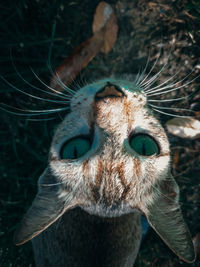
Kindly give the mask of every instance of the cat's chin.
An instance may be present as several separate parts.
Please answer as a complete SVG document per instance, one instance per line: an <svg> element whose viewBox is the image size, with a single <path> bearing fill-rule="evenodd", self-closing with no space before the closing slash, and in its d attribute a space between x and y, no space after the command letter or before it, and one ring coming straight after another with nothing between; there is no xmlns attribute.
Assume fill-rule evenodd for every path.
<svg viewBox="0 0 200 267"><path fill-rule="evenodd" d="M109 218L113 217L117 217L128 214L138 212L136 213L140 213L140 211L138 209L130 207L130 205L121 203L122 204L114 204L110 206L108 206L105 204L99 203L101 204L92 205L81 207L83 210L92 215L98 216L101 217Z"/></svg>

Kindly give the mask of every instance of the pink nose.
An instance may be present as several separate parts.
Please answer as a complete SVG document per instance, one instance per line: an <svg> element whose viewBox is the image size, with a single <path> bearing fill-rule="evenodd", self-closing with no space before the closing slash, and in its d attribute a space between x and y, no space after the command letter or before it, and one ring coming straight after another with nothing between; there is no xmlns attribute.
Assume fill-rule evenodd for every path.
<svg viewBox="0 0 200 267"><path fill-rule="evenodd" d="M110 97L123 97L124 95L123 91L120 88L120 87L110 83L111 82L107 82L107 83L102 89L97 92L95 96L95 100L97 100L97 101L103 98Z"/></svg>

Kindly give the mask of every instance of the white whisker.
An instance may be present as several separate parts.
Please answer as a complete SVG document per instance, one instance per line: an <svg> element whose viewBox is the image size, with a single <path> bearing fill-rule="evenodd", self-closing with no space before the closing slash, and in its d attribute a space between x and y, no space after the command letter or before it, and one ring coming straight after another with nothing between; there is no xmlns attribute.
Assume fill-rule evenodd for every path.
<svg viewBox="0 0 200 267"><path fill-rule="evenodd" d="M50 117L52 118L45 118L39 119L35 119L23 118L29 121L37 121L35 122L44 121L48 121L56 119L55 117Z"/></svg>
<svg viewBox="0 0 200 267"><path fill-rule="evenodd" d="M177 108L169 107L163 107L150 104L149 103L150 106L155 108L162 109L171 110L175 110L173 111L177 110L177 112L180 111L194 112L194 111L190 109L179 108L175 107Z"/></svg>
<svg viewBox="0 0 200 267"><path fill-rule="evenodd" d="M56 93L58 97L60 97L64 99L70 99L71 97L70 96L63 93L59 91L58 91L44 83L34 71L30 66L30 68L36 78L45 86L52 91Z"/></svg>
<svg viewBox="0 0 200 267"><path fill-rule="evenodd" d="M33 116L36 115L44 115L48 114L55 113L63 111L69 110L69 107L64 108L60 108L45 110L30 110L22 109L15 107L2 103L0 104L8 108L9 108L23 112L24 112L24 113L16 113L0 106L1 109L10 113L17 115ZM26 111L27 113L28 114L24 114Z"/></svg>
<svg viewBox="0 0 200 267"><path fill-rule="evenodd" d="M48 59L47 66L50 71L51 74L54 79L55 76L57 83L58 81L58 83L63 89L65 91L73 96L75 94L74 90L70 89L67 85L64 84L60 78L58 73L55 71L55 74L54 72L51 65L51 61L50 56Z"/></svg>
<svg viewBox="0 0 200 267"><path fill-rule="evenodd" d="M146 89L147 88L156 82L157 78L162 72L166 67L168 63L169 57L171 56L171 52L168 56L166 63L165 63L158 73L155 74L152 78L148 80L144 83L143 82L142 87L144 88L144 92Z"/></svg>
<svg viewBox="0 0 200 267"><path fill-rule="evenodd" d="M153 99L149 99L148 102L160 102L158 103L165 102L169 102L178 101L182 100L187 99L192 96L190 95L187 96L178 98L170 99L159 100Z"/></svg>
<svg viewBox="0 0 200 267"><path fill-rule="evenodd" d="M57 79L56 79L63 88L64 89L73 96L75 93L75 91L71 89L64 84L60 78L58 73L56 72L55 71L56 75Z"/></svg>
<svg viewBox="0 0 200 267"><path fill-rule="evenodd" d="M140 68L135 78L135 84L138 85L138 80L140 76Z"/></svg>
<svg viewBox="0 0 200 267"><path fill-rule="evenodd" d="M152 88L150 88L147 90L144 91L147 93L151 92L158 88L160 88L160 87L168 82L178 75L181 70L177 71L179 72L175 72L177 73L171 77L163 82L164 83L159 84L159 85Z"/></svg>
<svg viewBox="0 0 200 267"><path fill-rule="evenodd" d="M142 87L144 84L145 80L147 80L147 79L155 67L157 63L161 53L161 48L160 46L159 55L153 65L149 72L140 83L139 85Z"/></svg>
<svg viewBox="0 0 200 267"><path fill-rule="evenodd" d="M12 54L10 54L12 64L15 70L15 71L20 78L21 78L23 82L27 84L31 87L37 90L53 96L55 97L59 97L58 94L52 93L53 92L49 92L46 90L42 89L35 86L29 82L21 75L16 66L13 59ZM65 101L55 100L51 100L52 102L59 103L66 103Z"/></svg>
<svg viewBox="0 0 200 267"><path fill-rule="evenodd" d="M169 92L182 88L188 85L198 78L199 76L200 78L200 75L196 76L195 78L188 82L180 86L169 90L164 91L162 90L174 87L178 84L182 82L189 76L190 76L193 71L193 69L188 75L184 77L185 78L173 84L170 84L168 85L153 91L153 93L147 93L148 97L149 96L159 95L163 93L163 94ZM155 92L160 92L159 94ZM161 91L163 92L161 92L160 91Z"/></svg>
<svg viewBox="0 0 200 267"><path fill-rule="evenodd" d="M67 182L65 181L62 182L49 184L44 184L42 183L38 184L45 187L46 186L54 186L63 184L67 184Z"/></svg>
<svg viewBox="0 0 200 267"><path fill-rule="evenodd" d="M158 112L159 113L170 116L175 117L186 118L190 118L193 116L185 116L173 114L165 112L162 111L154 108L152 108L153 110Z"/></svg>
<svg viewBox="0 0 200 267"><path fill-rule="evenodd" d="M0 76L2 80L6 83L11 87L17 91L19 91L19 92L24 94L30 97L40 100L50 102L57 103L57 101L55 100L48 99L36 96L26 92L18 88L12 84L2 76ZM64 103L68 103L70 101L64 101Z"/></svg>
<svg viewBox="0 0 200 267"><path fill-rule="evenodd" d="M144 76L145 73L149 63L150 57L150 53L149 53L145 67L138 79L137 81L136 79L136 85L139 85Z"/></svg>
<svg viewBox="0 0 200 267"><path fill-rule="evenodd" d="M42 114L26 114L18 112L11 111L1 107L0 105L0 109L4 111L13 115L22 116L23 118L23 116L27 117L38 116Z"/></svg>

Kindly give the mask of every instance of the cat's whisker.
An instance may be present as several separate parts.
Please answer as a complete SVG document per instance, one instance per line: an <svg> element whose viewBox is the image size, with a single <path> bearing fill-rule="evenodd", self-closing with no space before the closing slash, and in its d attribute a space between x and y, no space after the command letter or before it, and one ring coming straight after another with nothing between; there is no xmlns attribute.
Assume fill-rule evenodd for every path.
<svg viewBox="0 0 200 267"><path fill-rule="evenodd" d="M143 70L138 79L138 81L136 81L136 85L139 85L141 80L144 76L144 72Z"/></svg>
<svg viewBox="0 0 200 267"><path fill-rule="evenodd" d="M155 108L152 108L153 110L157 112L165 115L175 117L186 118L190 118L193 116L185 116L174 114L169 113L159 110Z"/></svg>
<svg viewBox="0 0 200 267"><path fill-rule="evenodd" d="M156 82L156 81L159 76L163 71L166 67L168 63L169 59L170 55L171 57L171 51L169 54L166 62L163 66L158 73L155 74L152 78L148 80L144 83L142 84L142 88L144 88L144 90Z"/></svg>
<svg viewBox="0 0 200 267"><path fill-rule="evenodd" d="M80 72L79 75L79 79L75 79L77 78L75 77L71 80L73 80L73 84L77 86L76 87L74 90L76 92L83 87L88 85L89 84L86 79L86 77L84 77L84 74L82 70L81 70L82 68L80 64L79 65Z"/></svg>
<svg viewBox="0 0 200 267"><path fill-rule="evenodd" d="M135 78L135 84L137 85L138 84L138 80L140 76L140 68Z"/></svg>
<svg viewBox="0 0 200 267"><path fill-rule="evenodd" d="M75 91L69 88L68 86L63 83L59 76L59 75L56 71L54 72L52 68L51 59L52 52L53 42L55 35L56 24L53 25L52 34L52 42L50 46L49 51L47 63L48 70L49 69L52 76L53 77L55 77L55 73L56 75L56 80L58 83L63 89L65 91L72 96L75 94Z"/></svg>
<svg viewBox="0 0 200 267"><path fill-rule="evenodd" d="M164 90L166 89L175 87L176 85L182 82L186 79L192 74L193 70L190 73L181 80L173 84L170 84L161 88L154 90L153 93L145 93L149 96L159 95L163 93L163 94L166 93L182 88L190 84L194 81L199 77L200 77L200 75L196 76L195 78L188 82L180 86L173 89L168 90ZM156 92L161 92L159 93Z"/></svg>
<svg viewBox="0 0 200 267"><path fill-rule="evenodd" d="M200 77L200 75L199 75L190 81L178 87L168 90L162 91L160 93L160 89L159 92L155 93L154 92L146 95L149 96L153 96L157 95L164 94L177 90L183 88L188 85L190 84L199 77ZM166 89L172 87L170 86L171 87L166 87Z"/></svg>
<svg viewBox="0 0 200 267"><path fill-rule="evenodd" d="M136 85L139 85L141 81L144 77L146 70L149 64L150 56L150 52L148 55L147 61L145 67L142 72L137 81L136 80Z"/></svg>
<svg viewBox="0 0 200 267"><path fill-rule="evenodd" d="M82 78L82 87L88 86L90 84L94 82L94 80L89 78L85 79L87 78L85 76L83 80ZM92 81L92 82L91 83L91 81Z"/></svg>
<svg viewBox="0 0 200 267"><path fill-rule="evenodd" d="M53 77L55 77L55 74L52 68L51 64L51 60L53 45L55 37L56 25L56 23L54 23L52 29L51 43L49 47L48 57L47 64L48 69L49 69L52 76ZM61 83L61 79L59 77L55 80L59 83L63 90L67 92L67 94L73 95L71 94L73 93L70 93L71 88L70 90L65 84L64 88ZM66 96L66 94L63 94L65 93L59 91L54 88L51 89L55 90L58 95L62 95Z"/></svg>
<svg viewBox="0 0 200 267"><path fill-rule="evenodd" d="M153 77L146 81L142 86L142 87L144 90L145 92L146 88L147 88L152 85L152 84L156 82L157 78L160 74L165 68L167 63L159 70L161 71L157 72L154 76L153 74Z"/></svg>
<svg viewBox="0 0 200 267"><path fill-rule="evenodd" d="M17 91L23 94L36 99L43 101L57 103L59 104L59 102L55 100L45 98L39 97L35 95L28 93L22 90L15 86L2 76L0 76L3 81L11 87ZM68 103L68 101L64 101L64 103Z"/></svg>
<svg viewBox="0 0 200 267"><path fill-rule="evenodd" d="M165 102L169 102L178 101L182 100L187 99L192 96L190 95L187 96L178 98L176 98L172 99L174 98L161 100L152 99L148 99L148 102L159 102L157 103Z"/></svg>
<svg viewBox="0 0 200 267"><path fill-rule="evenodd" d="M71 98L70 96L59 91L54 89L55 88L53 88L49 86L40 79L38 75L34 72L34 71L30 66L30 68L34 75L38 80L39 81L46 87L57 94L57 96L58 96L64 99L71 99Z"/></svg>
<svg viewBox="0 0 200 267"><path fill-rule="evenodd" d="M71 89L64 84L60 78L58 73L56 72L55 71L56 75L57 79L56 79L63 88L64 89L72 96L74 96L75 92L75 91Z"/></svg>
<svg viewBox="0 0 200 267"><path fill-rule="evenodd" d="M12 64L14 69L17 74L22 80L25 83L34 89L36 89L37 90L53 96L56 97L61 97L56 93L57 94L50 92L48 92L48 91L37 87L32 84L25 79L18 70L14 62L12 55L12 52L10 55ZM59 103L67 103L64 101L56 100L52 100L52 102Z"/></svg>
<svg viewBox="0 0 200 267"><path fill-rule="evenodd" d="M160 45L159 55L156 59L156 60L150 70L144 78L140 83L141 84L139 84L142 88L145 82L148 78L157 64L158 61L160 57L161 53L161 47Z"/></svg>
<svg viewBox="0 0 200 267"><path fill-rule="evenodd" d="M36 119L32 119L26 118L26 120L31 121L37 121L35 122L44 121L48 121L56 119L55 117L50 117L52 118L46 118Z"/></svg>
<svg viewBox="0 0 200 267"><path fill-rule="evenodd" d="M144 81L140 84L145 91L147 87L148 88L157 81L157 79L162 72L166 67L168 63L169 59L171 55L172 47L171 47L168 55L167 58L166 62L163 66L158 73L157 73L150 79L145 82ZM160 47L159 56L156 61L155 63L157 63L158 58L159 59L161 52L161 45ZM153 68L152 70L155 68L151 67Z"/></svg>
<svg viewBox="0 0 200 267"><path fill-rule="evenodd" d="M159 92L163 91L163 93L165 89L174 88L175 89L176 84L180 83L180 81L177 82L173 84L169 84L166 86L162 88L160 88L154 91L146 93L149 97L150 96L154 94L153 93Z"/></svg>
<svg viewBox="0 0 200 267"><path fill-rule="evenodd" d="M58 73L56 71L54 72L52 68L50 58L49 59L47 63L47 66L50 71L51 74L53 78L56 78L56 80L58 83L62 88L62 89L72 96L75 94L75 91L71 89L66 85L64 84L60 78ZM62 92L57 91L58 94Z"/></svg>
<svg viewBox="0 0 200 267"><path fill-rule="evenodd" d="M27 117L38 116L42 114L26 114L18 112L11 111L7 109L3 108L0 106L0 109L10 114L24 117Z"/></svg>
<svg viewBox="0 0 200 267"><path fill-rule="evenodd" d="M5 111L9 113L16 114L14 115L31 116L46 115L48 114L55 113L63 111L69 110L69 107L61 108L52 109L46 110L30 110L22 109L8 105L7 104L1 103L1 104L0 108ZM8 108L23 112L24 113L14 112L2 107L3 106L4 106Z"/></svg>
<svg viewBox="0 0 200 267"><path fill-rule="evenodd" d="M180 108L166 107L157 106L152 104L149 104L151 107L160 109L173 110L176 112L177 109L177 112L181 111L194 112L193 110L189 109Z"/></svg>
<svg viewBox="0 0 200 267"><path fill-rule="evenodd" d="M149 95L153 92L153 93L156 92L162 91L162 90L175 87L178 83L179 84L185 80L190 76L192 72L191 72L181 80L178 80L178 79L174 81L174 82L167 85L163 87L160 87L161 85L156 88L158 89L154 88L150 88L150 89L154 89L155 90L150 90L147 92L146 90L148 96Z"/></svg>
<svg viewBox="0 0 200 267"><path fill-rule="evenodd" d="M139 84L139 80L141 77L143 72L141 72L141 68L139 70L136 76L136 78L135 78L135 83L137 85ZM141 72L141 73L140 72Z"/></svg>
<svg viewBox="0 0 200 267"><path fill-rule="evenodd" d="M144 88L145 92L148 93L153 91L158 88L160 88L160 87L168 82L178 75L180 73L181 69L177 72L175 72L177 73L173 75L173 76L166 80L162 83L157 86L156 86L152 88L148 88L150 89L146 90L147 87Z"/></svg>
<svg viewBox="0 0 200 267"><path fill-rule="evenodd" d="M63 184L67 184L67 182L65 181L57 183L46 184L42 183L40 183L38 184L44 187L46 186L46 187L50 186L48 187L53 186L55 186Z"/></svg>
<svg viewBox="0 0 200 267"><path fill-rule="evenodd" d="M73 77L72 82L75 88L74 89L75 92L79 91L82 87L80 83L81 82L76 79L74 78Z"/></svg>

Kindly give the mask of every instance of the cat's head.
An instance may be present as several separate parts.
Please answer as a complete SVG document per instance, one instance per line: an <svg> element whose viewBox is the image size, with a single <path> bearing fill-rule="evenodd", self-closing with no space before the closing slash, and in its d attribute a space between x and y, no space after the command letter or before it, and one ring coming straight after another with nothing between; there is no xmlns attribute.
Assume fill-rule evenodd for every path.
<svg viewBox="0 0 200 267"><path fill-rule="evenodd" d="M59 126L54 136L50 150L49 163L47 168L40 178L38 184L38 193L31 207L25 216L15 236L15 243L22 244L40 233L56 220L69 209L79 206L84 210L91 214L104 217L112 217L133 212L137 210L145 214L150 224L161 237L178 256L188 262L192 262L195 257L191 237L182 217L179 204L179 189L171 174L170 165L170 151L168 139L162 126L149 107L146 94L137 84L122 80L106 79L86 86L81 89L73 96L70 106L71 110Z"/></svg>

